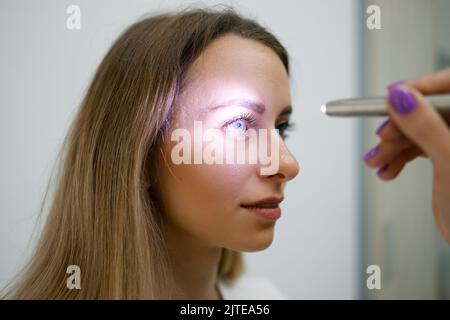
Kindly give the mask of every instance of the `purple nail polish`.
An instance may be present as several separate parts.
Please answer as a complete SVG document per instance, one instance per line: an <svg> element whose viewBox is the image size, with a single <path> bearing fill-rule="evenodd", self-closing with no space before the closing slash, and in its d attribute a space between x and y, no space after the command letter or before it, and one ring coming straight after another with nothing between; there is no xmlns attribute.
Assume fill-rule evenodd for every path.
<svg viewBox="0 0 450 320"><path fill-rule="evenodd" d="M377 170L376 174L379 175L387 170L388 166L388 164L386 164L384 165Z"/></svg>
<svg viewBox="0 0 450 320"><path fill-rule="evenodd" d="M363 160L368 160L374 157L379 152L380 148L381 147L377 146L375 147L370 150L364 155Z"/></svg>
<svg viewBox="0 0 450 320"><path fill-rule="evenodd" d="M379 134L385 126L389 123L389 119L387 119L377 128L376 133L377 134Z"/></svg>
<svg viewBox="0 0 450 320"><path fill-rule="evenodd" d="M417 107L417 103L413 95L404 88L400 86L396 86L389 90L389 100L392 105L398 113L405 115L410 113Z"/></svg>
<svg viewBox="0 0 450 320"><path fill-rule="evenodd" d="M405 80L400 80L395 82L394 82L389 85L388 84L388 89L390 90L394 88L395 87L400 86L406 82Z"/></svg>

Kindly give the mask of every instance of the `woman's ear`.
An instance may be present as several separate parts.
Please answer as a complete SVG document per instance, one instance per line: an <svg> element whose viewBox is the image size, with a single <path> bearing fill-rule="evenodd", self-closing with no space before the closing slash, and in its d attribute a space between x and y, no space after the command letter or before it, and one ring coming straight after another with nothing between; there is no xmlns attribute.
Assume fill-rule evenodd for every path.
<svg viewBox="0 0 450 320"><path fill-rule="evenodd" d="M147 174L144 180L144 186L147 191L151 191L150 190L153 186L152 179L149 174Z"/></svg>
<svg viewBox="0 0 450 320"><path fill-rule="evenodd" d="M148 168L145 168L144 178L142 184L147 191L148 191L152 188L153 182L152 184L152 180L150 176L150 168L146 167Z"/></svg>

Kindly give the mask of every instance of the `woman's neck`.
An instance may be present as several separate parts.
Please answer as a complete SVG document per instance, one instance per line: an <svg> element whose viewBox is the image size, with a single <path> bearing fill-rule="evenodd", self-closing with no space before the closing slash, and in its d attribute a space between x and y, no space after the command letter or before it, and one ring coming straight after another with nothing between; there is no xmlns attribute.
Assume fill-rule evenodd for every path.
<svg viewBox="0 0 450 320"><path fill-rule="evenodd" d="M176 291L174 299L222 299L217 287L217 278L219 265L222 254L222 248L210 246L201 243L185 232L172 224L167 224L165 232L166 242L168 253L170 267L176 287Z"/></svg>

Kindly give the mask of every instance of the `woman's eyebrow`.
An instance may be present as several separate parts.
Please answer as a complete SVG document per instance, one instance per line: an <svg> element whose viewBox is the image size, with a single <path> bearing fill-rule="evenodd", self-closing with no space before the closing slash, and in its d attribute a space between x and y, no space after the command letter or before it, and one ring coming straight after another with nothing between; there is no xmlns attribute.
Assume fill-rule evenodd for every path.
<svg viewBox="0 0 450 320"><path fill-rule="evenodd" d="M203 110L200 115L202 117L211 111L217 110L217 109L226 107L235 106L239 106L250 109L260 114L264 113L267 107L261 102L245 99L232 99L218 105L214 105ZM292 106L288 105L280 112L279 116L288 116L292 114Z"/></svg>
<svg viewBox="0 0 450 320"><path fill-rule="evenodd" d="M218 105L216 105L209 107L205 110L201 112L202 115L220 108L234 106L238 106L253 110L254 111L260 114L262 114L265 112L266 108L264 104L260 102L252 100L242 99L232 99Z"/></svg>

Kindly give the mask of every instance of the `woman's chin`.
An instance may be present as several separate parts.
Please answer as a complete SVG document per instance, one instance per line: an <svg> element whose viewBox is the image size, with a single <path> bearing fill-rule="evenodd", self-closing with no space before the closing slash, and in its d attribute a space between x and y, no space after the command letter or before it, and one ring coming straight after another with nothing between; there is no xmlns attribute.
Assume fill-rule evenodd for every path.
<svg viewBox="0 0 450 320"><path fill-rule="evenodd" d="M253 235L246 235L240 238L240 243L235 247L240 247L235 249L236 251L249 252L254 252L263 250L269 247L273 241L274 236L273 232L274 228L268 229L261 231L257 234Z"/></svg>

